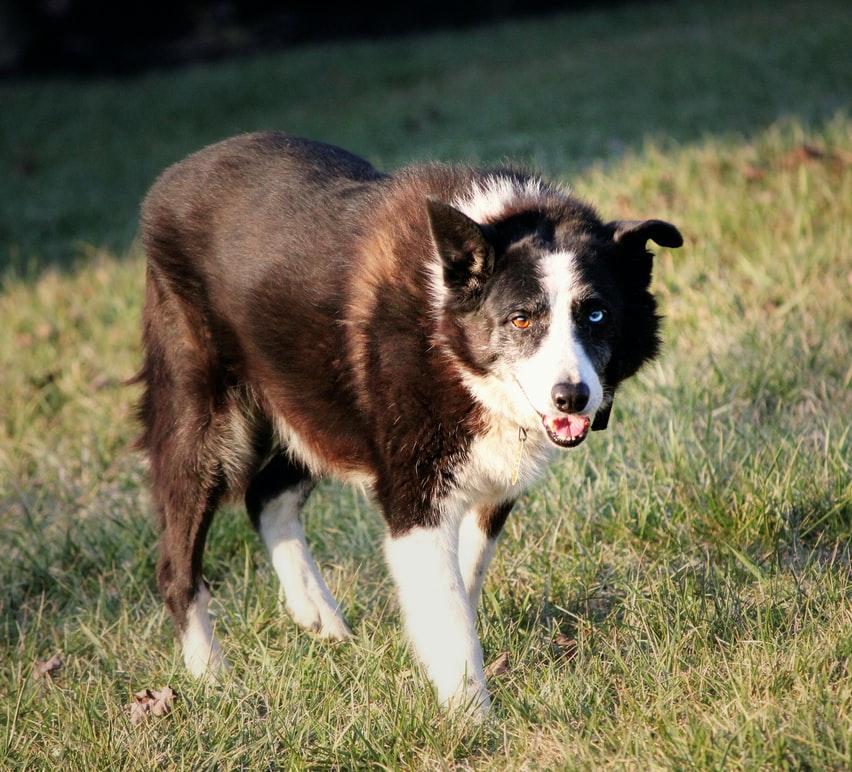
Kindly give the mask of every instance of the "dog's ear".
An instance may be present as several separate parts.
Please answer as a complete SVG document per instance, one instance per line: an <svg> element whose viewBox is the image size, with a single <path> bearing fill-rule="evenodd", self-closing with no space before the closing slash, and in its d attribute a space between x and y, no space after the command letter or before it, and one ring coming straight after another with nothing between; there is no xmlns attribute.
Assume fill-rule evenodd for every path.
<svg viewBox="0 0 852 772"><path fill-rule="evenodd" d="M661 220L651 219L652 220L635 221L626 220L610 222L607 227L611 229L613 234L612 238L615 243L634 248L644 249L648 239L663 247L676 248L681 247L683 243L683 238L679 230L672 224Z"/></svg>
<svg viewBox="0 0 852 772"><path fill-rule="evenodd" d="M433 198L428 198L426 203L431 233L436 249L442 261L444 281L447 287L456 293L462 299L472 299L477 295L493 271L495 255L494 249L481 226L454 207Z"/></svg>
<svg viewBox="0 0 852 772"><path fill-rule="evenodd" d="M636 285L647 288L650 283L653 263L653 255L646 247L647 241L651 240L662 246L675 248L683 245L683 239L678 229L670 223L659 220L629 221L622 220L609 222L606 227L611 233L613 242L622 253L626 253L631 259L624 261L620 261L621 269Z"/></svg>

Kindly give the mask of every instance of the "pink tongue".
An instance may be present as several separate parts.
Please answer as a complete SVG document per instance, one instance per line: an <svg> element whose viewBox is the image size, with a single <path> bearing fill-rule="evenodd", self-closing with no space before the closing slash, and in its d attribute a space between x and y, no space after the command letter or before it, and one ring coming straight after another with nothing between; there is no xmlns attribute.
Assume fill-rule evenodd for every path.
<svg viewBox="0 0 852 772"><path fill-rule="evenodd" d="M571 414L563 417L547 419L548 428L557 436L562 439L571 440L581 437L587 432L590 422L589 418L585 416L575 415Z"/></svg>

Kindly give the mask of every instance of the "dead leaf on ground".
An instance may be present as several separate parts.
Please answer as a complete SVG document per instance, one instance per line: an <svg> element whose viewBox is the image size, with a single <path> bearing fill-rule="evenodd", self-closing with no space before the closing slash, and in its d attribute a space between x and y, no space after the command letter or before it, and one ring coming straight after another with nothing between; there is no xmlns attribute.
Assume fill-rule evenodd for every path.
<svg viewBox="0 0 852 772"><path fill-rule="evenodd" d="M127 706L131 723L135 726L142 722L150 714L160 717L166 715L171 711L177 695L169 686L164 686L159 690L146 689L134 693L132 702Z"/></svg>
<svg viewBox="0 0 852 772"><path fill-rule="evenodd" d="M504 674L509 670L509 652L503 652L483 670L486 679L490 679L497 676Z"/></svg>
<svg viewBox="0 0 852 772"><path fill-rule="evenodd" d="M765 171L758 165L749 163L744 166L743 171L743 175L748 182L757 182L762 181L765 177Z"/></svg>
<svg viewBox="0 0 852 772"><path fill-rule="evenodd" d="M560 657L570 661L576 656L578 648L577 641L562 633L560 633L555 636L553 642Z"/></svg>
<svg viewBox="0 0 852 772"><path fill-rule="evenodd" d="M847 150L842 148L835 148L834 152L834 156L840 165L848 165L852 164L852 151Z"/></svg>
<svg viewBox="0 0 852 772"><path fill-rule="evenodd" d="M782 157L781 164L786 168L795 168L803 164L825 159L832 160L832 156L822 149L810 144L805 143L798 146L787 153Z"/></svg>
<svg viewBox="0 0 852 772"><path fill-rule="evenodd" d="M51 681L54 676L54 674L62 668L63 662L59 654L55 654L50 659L43 661L37 660L34 665L32 673L32 679L37 680L43 677Z"/></svg>
<svg viewBox="0 0 852 772"><path fill-rule="evenodd" d="M57 330L50 322L40 322L35 327L34 332L37 338L44 340L53 336Z"/></svg>

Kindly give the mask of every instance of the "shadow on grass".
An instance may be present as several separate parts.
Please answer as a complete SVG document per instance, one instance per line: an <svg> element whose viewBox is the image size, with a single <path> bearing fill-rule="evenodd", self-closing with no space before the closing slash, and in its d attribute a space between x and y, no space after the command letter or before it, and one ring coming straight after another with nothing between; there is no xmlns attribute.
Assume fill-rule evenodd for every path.
<svg viewBox="0 0 852 772"><path fill-rule="evenodd" d="M708 0L689 4L645 3L382 42L342 43L159 72L124 79L15 81L0 84L0 199L0 268L35 277L47 266L68 267L98 248L124 252L135 235L138 204L161 169L205 144L239 132L273 127L339 144L388 168L416 160L433 159L493 162L508 158L533 164L549 174L566 175L598 159L613 159L651 139L661 144L689 142L709 136L752 134L786 115L817 124L849 103L849 78L843 69L851 17L846 4L824 0L809 4L750 0L735 6Z"/></svg>

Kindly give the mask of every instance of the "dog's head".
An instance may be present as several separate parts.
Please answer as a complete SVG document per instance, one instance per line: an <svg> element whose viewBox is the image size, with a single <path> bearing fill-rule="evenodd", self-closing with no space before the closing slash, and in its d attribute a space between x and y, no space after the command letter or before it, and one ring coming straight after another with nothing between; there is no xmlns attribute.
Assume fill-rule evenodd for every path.
<svg viewBox="0 0 852 772"><path fill-rule="evenodd" d="M606 428L615 389L645 362L655 356L659 348L657 306L649 289L653 256L645 247L649 240L666 247L680 247L683 238L675 226L659 220L601 222L590 208L562 194L543 198L538 207L527 204L487 223L477 222L450 204L430 199L427 205L431 234L441 266L440 310L443 335L461 364L466 385L483 405L529 429L538 425L555 445L571 448L584 440L589 430Z"/></svg>

